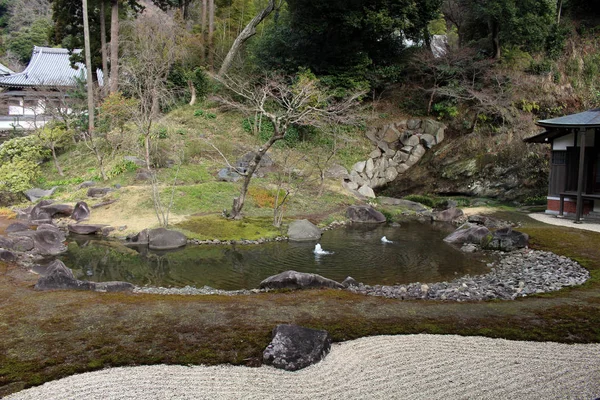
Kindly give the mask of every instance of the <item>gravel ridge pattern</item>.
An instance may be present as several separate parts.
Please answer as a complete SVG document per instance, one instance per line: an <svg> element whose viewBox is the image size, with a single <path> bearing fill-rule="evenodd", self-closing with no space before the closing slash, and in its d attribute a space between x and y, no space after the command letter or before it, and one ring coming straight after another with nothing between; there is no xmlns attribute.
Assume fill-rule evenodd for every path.
<svg viewBox="0 0 600 400"><path fill-rule="evenodd" d="M332 351L323 361L299 371L289 372L266 366L255 368L228 365L212 366L172 366L162 365L115 368L75 375L10 395L5 399L16 400L60 399L111 399L115 400L182 399L428 399L436 398L453 399L594 399L600 395L600 344L565 344L549 342L532 342L451 335L420 335L380 336L368 337L332 345Z"/></svg>

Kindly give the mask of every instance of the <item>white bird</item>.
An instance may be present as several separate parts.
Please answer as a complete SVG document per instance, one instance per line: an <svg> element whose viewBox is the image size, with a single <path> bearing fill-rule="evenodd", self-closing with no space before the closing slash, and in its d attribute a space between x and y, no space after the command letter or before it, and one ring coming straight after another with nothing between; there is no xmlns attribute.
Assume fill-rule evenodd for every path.
<svg viewBox="0 0 600 400"><path fill-rule="evenodd" d="M323 250L320 244L316 244L313 253L316 255L326 255L333 254L333 252L331 252Z"/></svg>
<svg viewBox="0 0 600 400"><path fill-rule="evenodd" d="M393 241L389 240L388 240L386 236L384 236L381 238L381 242L384 243L393 243Z"/></svg>

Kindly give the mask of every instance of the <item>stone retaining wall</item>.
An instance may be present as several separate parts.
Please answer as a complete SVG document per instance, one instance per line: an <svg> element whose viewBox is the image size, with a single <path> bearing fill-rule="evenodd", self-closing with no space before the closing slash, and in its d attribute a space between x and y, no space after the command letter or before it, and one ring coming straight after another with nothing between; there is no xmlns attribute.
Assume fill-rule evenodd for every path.
<svg viewBox="0 0 600 400"><path fill-rule="evenodd" d="M446 126L434 120L428 119L410 119L396 122L382 127L370 128L366 134L376 147L365 161L357 162L344 182L344 186L351 191L356 191L366 197L375 197L373 189L384 186L396 179L399 175L403 174L420 160L427 150L443 141Z"/></svg>

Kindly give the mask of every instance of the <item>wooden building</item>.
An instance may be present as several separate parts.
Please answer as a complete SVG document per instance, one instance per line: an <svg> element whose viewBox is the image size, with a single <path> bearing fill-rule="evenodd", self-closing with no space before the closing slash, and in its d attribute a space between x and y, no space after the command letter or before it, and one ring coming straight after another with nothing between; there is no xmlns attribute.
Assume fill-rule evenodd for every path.
<svg viewBox="0 0 600 400"><path fill-rule="evenodd" d="M600 216L600 108L552 119L538 121L537 125L545 129L543 133L524 139L529 143L545 143L551 145L551 160L546 212L560 216L567 215L575 215L575 222L579 222L584 215L593 216Z"/></svg>

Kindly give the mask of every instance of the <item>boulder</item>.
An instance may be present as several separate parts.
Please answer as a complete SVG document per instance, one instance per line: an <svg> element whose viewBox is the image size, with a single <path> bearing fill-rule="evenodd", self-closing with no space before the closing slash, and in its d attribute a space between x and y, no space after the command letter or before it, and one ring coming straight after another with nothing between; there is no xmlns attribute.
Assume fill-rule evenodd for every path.
<svg viewBox="0 0 600 400"><path fill-rule="evenodd" d="M30 226L26 224L19 222L15 222L9 225L8 225L4 232L8 233L17 232L30 230Z"/></svg>
<svg viewBox="0 0 600 400"><path fill-rule="evenodd" d="M372 159L368 159L366 163L365 169L365 173L369 179L372 179L374 175L374 167L375 169L374 163Z"/></svg>
<svg viewBox="0 0 600 400"><path fill-rule="evenodd" d="M52 189L46 190L38 188L33 188L28 190L24 192L25 196L32 202L36 202L38 200L43 197L48 197L52 195L57 188L58 187L53 187Z"/></svg>
<svg viewBox="0 0 600 400"><path fill-rule="evenodd" d="M403 151L397 151L393 157L392 160L399 164L404 162L409 159L408 158L409 154Z"/></svg>
<svg viewBox="0 0 600 400"><path fill-rule="evenodd" d="M355 182L349 180L345 180L342 185L347 189L351 191L355 191L359 188L359 184Z"/></svg>
<svg viewBox="0 0 600 400"><path fill-rule="evenodd" d="M148 245L150 249L155 250L166 250L175 249L187 245L187 237L183 234L177 231L169 230L165 228L158 228L154 229L148 230Z"/></svg>
<svg viewBox="0 0 600 400"><path fill-rule="evenodd" d="M492 229L505 228L511 226L511 223L506 221L502 221L498 219L491 217L483 215L472 215L468 217L468 222L474 223L480 225L486 226L487 228Z"/></svg>
<svg viewBox="0 0 600 400"><path fill-rule="evenodd" d="M40 207L45 211L45 212L49 214L51 218L54 218L56 215L69 216L71 215L74 209L73 206L68 205L64 204L50 204L48 205Z"/></svg>
<svg viewBox="0 0 600 400"><path fill-rule="evenodd" d="M85 181L83 182L77 186L77 190L81 190L80 189L92 187L96 185L96 182L94 181Z"/></svg>
<svg viewBox="0 0 600 400"><path fill-rule="evenodd" d="M51 225L45 225L35 231L24 231L12 233L11 238L16 242L18 241L23 248L22 250L15 247L16 243L13 247L14 250L21 251L32 251L38 254L46 256L57 255L66 251L67 249L63 242L66 240L65 235L57 228ZM33 240L33 245L30 249L30 244L29 240Z"/></svg>
<svg viewBox="0 0 600 400"><path fill-rule="evenodd" d="M125 156L122 158L126 161L132 162L138 166L142 167L146 166L146 164L145 160L138 158L140 157L132 156Z"/></svg>
<svg viewBox="0 0 600 400"><path fill-rule="evenodd" d="M348 176L348 170L344 167L338 164L335 164L331 166L325 171L325 176L328 178L343 178L347 176Z"/></svg>
<svg viewBox="0 0 600 400"><path fill-rule="evenodd" d="M360 173L364 172L366 165L366 161L360 161L356 163L355 163L352 168L352 171L355 171L360 174Z"/></svg>
<svg viewBox="0 0 600 400"><path fill-rule="evenodd" d="M445 129L446 128L442 127L438 129L435 134L436 144L438 144L442 142L444 140L445 136L444 135Z"/></svg>
<svg viewBox="0 0 600 400"><path fill-rule="evenodd" d="M382 156L382 151L378 148L374 150L369 154L369 158L376 159Z"/></svg>
<svg viewBox="0 0 600 400"><path fill-rule="evenodd" d="M453 207L442 211L434 212L432 215L432 220L442 222L453 222L461 218L464 214L462 210L458 208Z"/></svg>
<svg viewBox="0 0 600 400"><path fill-rule="evenodd" d="M320 288L344 288L340 283L316 274L298 272L290 270L267 278L260 283L260 289L297 289Z"/></svg>
<svg viewBox="0 0 600 400"><path fill-rule="evenodd" d="M428 134L434 136L435 136L436 132L441 128L445 128L443 124L437 121L430 119L424 119L422 123L422 129L424 134Z"/></svg>
<svg viewBox="0 0 600 400"><path fill-rule="evenodd" d="M408 132L404 132L400 140L404 147L413 147L419 144L421 142L420 141L419 137Z"/></svg>
<svg viewBox="0 0 600 400"><path fill-rule="evenodd" d="M359 283L353 278L349 276L344 279L344 280L341 284L346 288L350 287L351 286L359 286Z"/></svg>
<svg viewBox="0 0 600 400"><path fill-rule="evenodd" d="M305 219L293 221L289 226L287 235L290 241L307 241L320 240L322 233L320 229L309 221Z"/></svg>
<svg viewBox="0 0 600 400"><path fill-rule="evenodd" d="M392 143L396 142L399 138L401 134L400 133L393 125L390 125L385 131L383 135L382 140L388 143Z"/></svg>
<svg viewBox="0 0 600 400"><path fill-rule="evenodd" d="M430 149L436 144L436 140L434 136L430 134L425 134L421 136L421 143L426 149Z"/></svg>
<svg viewBox="0 0 600 400"><path fill-rule="evenodd" d="M235 171L230 169L231 168L224 168L218 171L217 178L218 181L229 182L236 182L241 179L241 175Z"/></svg>
<svg viewBox="0 0 600 400"><path fill-rule="evenodd" d="M397 178L398 174L398 172L396 168L387 168L385 172L385 176L384 176L387 182L391 182L395 180Z"/></svg>
<svg viewBox="0 0 600 400"><path fill-rule="evenodd" d="M152 179L152 172L146 169L141 168L143 169L137 169L135 180L138 181L147 181Z"/></svg>
<svg viewBox="0 0 600 400"><path fill-rule="evenodd" d="M488 243L491 237L491 233L489 229L483 226L466 223L461 226L455 231L442 240L448 243L459 244L465 244L469 243L474 244L483 245Z"/></svg>
<svg viewBox="0 0 600 400"><path fill-rule="evenodd" d="M89 219L90 215L90 209L86 202L82 201L76 203L70 218L76 221L80 221Z"/></svg>
<svg viewBox="0 0 600 400"><path fill-rule="evenodd" d="M311 329L294 325L279 325L272 331L272 340L263 352L263 362L276 368L283 369L289 371L295 371L316 363L323 359L329 352L331 345L331 338L327 331Z"/></svg>
<svg viewBox="0 0 600 400"><path fill-rule="evenodd" d="M502 228L495 231L490 241L482 247L486 249L506 251L510 251L527 247L529 238L527 234L517 231L513 231L511 227L505 227L507 228Z"/></svg>
<svg viewBox="0 0 600 400"><path fill-rule="evenodd" d="M407 129L411 130L415 130L420 128L421 126L421 120L419 119L411 119L407 121Z"/></svg>
<svg viewBox="0 0 600 400"><path fill-rule="evenodd" d="M148 229L144 229L137 234L131 237L127 237L127 244L136 245L140 245L147 246L149 243L149 238Z"/></svg>
<svg viewBox="0 0 600 400"><path fill-rule="evenodd" d="M87 192L87 196L89 197L96 198L105 196L105 195L114 190L111 188L100 188L90 187Z"/></svg>
<svg viewBox="0 0 600 400"><path fill-rule="evenodd" d="M42 200L32 208L30 214L29 212L29 217L31 221L51 221L52 216L50 211L45 210L44 207L52 204L54 202L51 200Z"/></svg>
<svg viewBox="0 0 600 400"><path fill-rule="evenodd" d="M402 208L405 208L412 211L421 212L427 211L427 208L423 204L416 202L408 200L394 198L388 197L379 197L378 199L380 204L385 205L398 206Z"/></svg>
<svg viewBox="0 0 600 400"><path fill-rule="evenodd" d="M34 247L34 240L29 237L15 237L9 238L0 236L0 247L7 250L11 250L19 252L24 252L31 251Z"/></svg>
<svg viewBox="0 0 600 400"><path fill-rule="evenodd" d="M420 159L426 152L426 150L420 143L413 148L411 155L415 155L416 156Z"/></svg>
<svg viewBox="0 0 600 400"><path fill-rule="evenodd" d="M386 217L380 212L369 206L350 206L346 211L346 217L353 222L360 223L382 223L386 222Z"/></svg>
<svg viewBox="0 0 600 400"><path fill-rule="evenodd" d="M69 232L81 235L92 235L102 231L102 229L107 225L93 224L69 224L68 227Z"/></svg>
<svg viewBox="0 0 600 400"><path fill-rule="evenodd" d="M406 171L411 167L404 163L397 165L396 169L398 173L398 174L402 174L406 172Z"/></svg>
<svg viewBox="0 0 600 400"><path fill-rule="evenodd" d="M5 250L0 250L0 261L7 262L13 262L17 260L17 256L13 253L11 251Z"/></svg>
<svg viewBox="0 0 600 400"><path fill-rule="evenodd" d="M65 266L63 262L59 260L56 260L47 265L45 274L39 278L34 289L41 290L67 289L76 290L95 290L95 283L76 279L71 270Z"/></svg>
<svg viewBox="0 0 600 400"><path fill-rule="evenodd" d="M367 198L376 198L376 196L372 188L367 185L363 185L358 189L358 193Z"/></svg>

